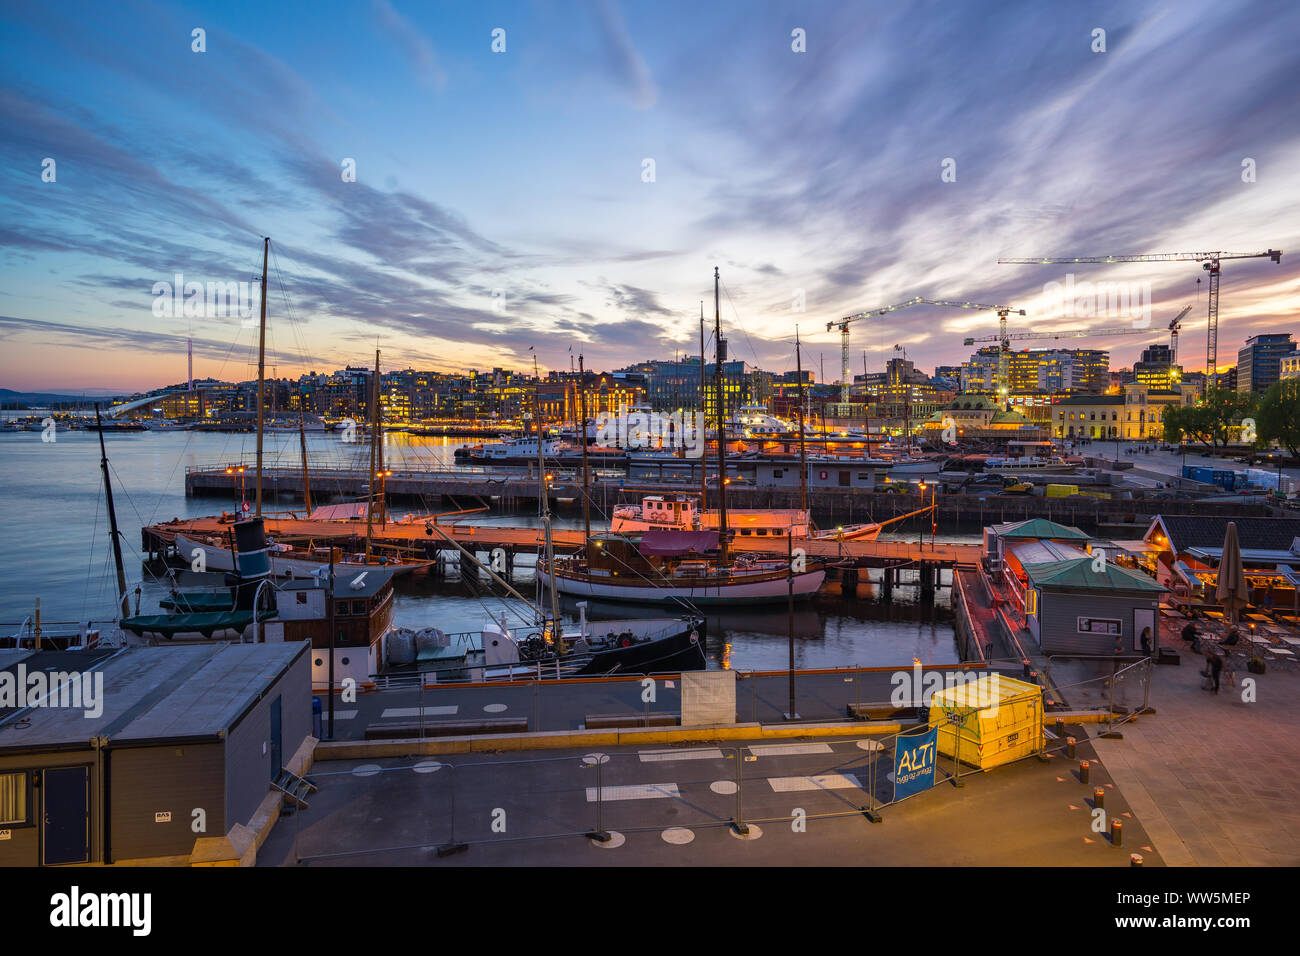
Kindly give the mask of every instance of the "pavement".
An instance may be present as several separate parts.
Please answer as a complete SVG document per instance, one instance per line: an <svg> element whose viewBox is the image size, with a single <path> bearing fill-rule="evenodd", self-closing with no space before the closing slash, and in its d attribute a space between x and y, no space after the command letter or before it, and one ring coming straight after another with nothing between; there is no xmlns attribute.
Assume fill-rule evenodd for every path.
<svg viewBox="0 0 1300 956"><path fill-rule="evenodd" d="M532 682L527 684L447 685L427 688L387 689L359 695L354 703L335 699L335 740L364 740L366 727L425 721L427 736L437 736L439 722L515 717L527 719L530 732L581 730L588 715L680 714L680 679L675 676L651 678L654 686L643 684L643 678ZM895 675L900 672L912 676L907 666L901 668L859 669L828 672L796 672L796 712L806 722L846 719L849 704L889 702L896 688ZM736 716L740 723L778 723L789 708L789 683L787 673L753 674L737 671ZM971 672L976 669L926 665L925 673ZM328 733L328 701L321 722Z"/></svg>
<svg viewBox="0 0 1300 956"><path fill-rule="evenodd" d="M825 866L1039 865L1130 866L1129 852L1142 853L1147 867L1162 863L1121 790L1096 760L1081 728L1070 728L1083 740L1077 756L1095 759L1090 784L1080 782L1076 762L1058 752L1042 761L1032 757L986 772L966 768L960 789L949 778L953 763L941 757L937 786L891 806L892 741L869 738L807 739L748 745L613 748L594 754L582 751L465 755L319 763L310 774L320 787L308 809L281 818L259 854L259 865L432 865L578 865L587 866L792 865ZM1105 790L1105 811L1121 819L1125 833L1120 847L1094 828L1090 794L1097 785ZM870 823L861 808L880 804L881 823ZM604 845L584 835L600 827L613 835ZM739 816L751 829L744 839L730 825ZM439 857L437 847L464 844L464 851Z"/></svg>
<svg viewBox="0 0 1300 956"><path fill-rule="evenodd" d="M1153 845L1170 866L1242 865L1293 866L1300 864L1300 809L1294 800L1300 786L1300 672L1270 664L1265 675L1236 671L1237 688L1222 687L1218 696L1200 689L1203 658L1181 648L1182 665L1154 667L1151 700L1158 713L1122 727L1123 740L1096 740L1098 753L1151 835Z"/></svg>

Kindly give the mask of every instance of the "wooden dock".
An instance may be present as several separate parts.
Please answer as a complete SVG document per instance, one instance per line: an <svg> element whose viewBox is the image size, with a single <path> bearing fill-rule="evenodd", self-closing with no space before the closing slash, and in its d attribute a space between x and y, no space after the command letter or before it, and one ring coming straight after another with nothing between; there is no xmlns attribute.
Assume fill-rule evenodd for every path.
<svg viewBox="0 0 1300 956"><path fill-rule="evenodd" d="M401 524L392 521L374 526L373 543L383 550L413 553L426 558L436 558L443 552L457 552L456 544L477 555L503 550L511 564L518 553L536 554L543 545L541 529L532 528L441 522L429 529L424 521ZM841 563L848 569L922 567L937 568L974 567L979 561L980 545L885 541L848 541L796 539L795 546L803 549L808 557ZM367 531L363 521L324 521L266 514L264 518L268 535L278 541L340 547L356 552ZM227 538L232 524L218 516L177 520L142 528L142 549L150 555L164 555L173 549L175 535ZM731 543L732 550L785 556L785 540L738 538ZM575 553L584 545L582 531L556 529L551 534L556 553Z"/></svg>

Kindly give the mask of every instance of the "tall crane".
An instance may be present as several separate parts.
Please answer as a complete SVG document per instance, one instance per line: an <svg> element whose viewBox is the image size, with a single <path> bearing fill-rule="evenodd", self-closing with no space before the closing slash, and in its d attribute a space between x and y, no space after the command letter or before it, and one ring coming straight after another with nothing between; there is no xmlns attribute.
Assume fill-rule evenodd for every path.
<svg viewBox="0 0 1300 956"><path fill-rule="evenodd" d="M1171 363L1176 362L1177 356L1177 343L1179 332L1180 324L1183 318L1190 312L1192 307L1190 305L1184 307L1171 321L1168 327L1170 338Z"/></svg>
<svg viewBox="0 0 1300 956"><path fill-rule="evenodd" d="M1209 273L1208 314L1206 362L1207 383L1217 372L1217 345L1220 263L1226 259L1267 258L1278 264L1283 251L1270 249L1262 252L1236 253L1222 251L1087 257L1060 257L998 258L998 264L1060 264L1189 261L1201 262L1203 267Z"/></svg>
<svg viewBox="0 0 1300 956"><path fill-rule="evenodd" d="M1009 348L1005 340L1007 314L1014 312L1023 316L1026 312L1010 306L981 304L967 301L935 300L918 296L897 304L852 314L827 323L827 332L838 326L841 333L842 357L841 403L847 404L849 400L850 367L849 362L850 335L849 326L859 320L922 304L982 311L997 311L1000 321L1000 327L1003 338L1002 357L1000 361L1000 380L1005 383L1006 356Z"/></svg>

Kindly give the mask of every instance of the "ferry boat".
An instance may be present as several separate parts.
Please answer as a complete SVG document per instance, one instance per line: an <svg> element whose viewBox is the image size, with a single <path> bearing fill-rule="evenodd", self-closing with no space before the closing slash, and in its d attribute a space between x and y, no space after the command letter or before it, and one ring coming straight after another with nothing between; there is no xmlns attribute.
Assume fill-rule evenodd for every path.
<svg viewBox="0 0 1300 956"><path fill-rule="evenodd" d="M789 436L797 432L797 427L770 414L765 406L751 404L742 406L737 410L728 424L728 430L735 441L753 438Z"/></svg>
<svg viewBox="0 0 1300 956"><path fill-rule="evenodd" d="M1078 466L1058 456L1046 458L1031 456L1029 457L990 457L985 461L984 471L996 474L1025 474L1030 473L1060 474L1073 473Z"/></svg>
<svg viewBox="0 0 1300 956"><path fill-rule="evenodd" d="M500 464L521 464L536 463L539 456L539 439L535 436L513 437L502 436L498 442L463 447L455 449L454 458L461 460L468 460L475 463ZM554 458L560 449L559 439L547 437L541 440L541 456Z"/></svg>
<svg viewBox="0 0 1300 956"><path fill-rule="evenodd" d="M874 522L845 526L831 530L818 530L814 528L808 511L801 509L727 509L728 529L738 538L810 539L821 540L876 540L882 526ZM619 534L637 533L657 529L685 531L717 531L719 527L719 511L707 510L700 514L698 497L686 494L646 494L639 504L616 507L612 513L610 531Z"/></svg>
<svg viewBox="0 0 1300 956"><path fill-rule="evenodd" d="M603 601L694 606L723 606L788 601L791 589L790 562L786 559L765 559L741 552L724 561L719 551L719 533L654 530L633 537L607 533L592 536L583 554L538 561L537 579L560 594ZM804 569L793 573L793 597L804 601L817 593L825 579L825 567L809 560Z"/></svg>

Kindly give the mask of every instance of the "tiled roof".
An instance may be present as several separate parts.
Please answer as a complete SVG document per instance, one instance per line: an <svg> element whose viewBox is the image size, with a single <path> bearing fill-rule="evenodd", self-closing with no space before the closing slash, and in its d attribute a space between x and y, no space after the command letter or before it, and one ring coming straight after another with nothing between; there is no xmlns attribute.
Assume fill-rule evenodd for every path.
<svg viewBox="0 0 1300 956"><path fill-rule="evenodd" d="M1236 523L1240 547L1246 549L1288 551L1294 539L1300 535L1300 518L1240 517L1189 515L1162 515L1154 520L1164 527L1175 553L1185 553L1188 549L1198 547L1222 547L1225 537L1227 524L1231 521Z"/></svg>

